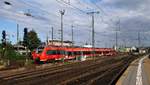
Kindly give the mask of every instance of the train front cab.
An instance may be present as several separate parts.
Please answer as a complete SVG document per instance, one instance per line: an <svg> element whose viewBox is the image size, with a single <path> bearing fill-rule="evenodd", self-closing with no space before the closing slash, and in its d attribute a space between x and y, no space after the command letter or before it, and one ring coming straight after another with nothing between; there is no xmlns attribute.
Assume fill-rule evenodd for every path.
<svg viewBox="0 0 150 85"><path fill-rule="evenodd" d="M45 61L58 60L64 59L65 55L65 51L61 48L55 47L49 47L45 49L40 57L40 61Z"/></svg>
<svg viewBox="0 0 150 85"><path fill-rule="evenodd" d="M33 51L32 54L32 58L35 62L39 62L40 61L40 57L44 49L44 47L39 47Z"/></svg>

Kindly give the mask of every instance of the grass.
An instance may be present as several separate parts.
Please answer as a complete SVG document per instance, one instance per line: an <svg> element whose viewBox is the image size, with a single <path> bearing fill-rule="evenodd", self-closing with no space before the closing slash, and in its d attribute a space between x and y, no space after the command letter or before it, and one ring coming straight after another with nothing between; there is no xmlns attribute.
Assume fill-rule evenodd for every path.
<svg viewBox="0 0 150 85"><path fill-rule="evenodd" d="M70 64L70 62L64 62L65 65Z"/></svg>

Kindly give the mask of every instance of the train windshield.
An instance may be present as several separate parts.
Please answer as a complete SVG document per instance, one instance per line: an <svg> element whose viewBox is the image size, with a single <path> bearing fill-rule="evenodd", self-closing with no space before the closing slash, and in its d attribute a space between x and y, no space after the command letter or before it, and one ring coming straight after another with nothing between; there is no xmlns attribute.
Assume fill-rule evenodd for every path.
<svg viewBox="0 0 150 85"><path fill-rule="evenodd" d="M36 53L38 54L43 52L44 48L45 47L40 47L36 49Z"/></svg>

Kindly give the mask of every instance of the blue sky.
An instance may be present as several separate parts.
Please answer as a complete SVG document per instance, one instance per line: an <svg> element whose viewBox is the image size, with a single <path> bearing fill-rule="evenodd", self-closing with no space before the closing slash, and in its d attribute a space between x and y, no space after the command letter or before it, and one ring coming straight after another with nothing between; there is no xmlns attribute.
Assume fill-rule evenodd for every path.
<svg viewBox="0 0 150 85"><path fill-rule="evenodd" d="M16 40L14 37L16 36L14 35L16 32L15 28L16 30L16 23L15 23L12 21L11 21L4 19L1 18L0 21L0 33L2 33L2 30L6 30L7 34L9 33L9 35L10 36L6 37L11 39L11 41L15 42ZM1 35L0 35L1 38L3 36Z"/></svg>
<svg viewBox="0 0 150 85"><path fill-rule="evenodd" d="M93 3L96 3L101 1L103 0L89 0Z"/></svg>
<svg viewBox="0 0 150 85"><path fill-rule="evenodd" d="M17 42L17 35L16 37L17 33L17 23L15 21L9 20L2 18L0 18L0 33L1 33L3 32L1 31L5 30L7 34L7 39L9 39L10 43L11 41L13 45L14 44ZM19 25L19 40L21 40L22 42L23 36L23 32L24 34L23 30L25 26L23 26ZM46 37L45 33L44 36L42 32L41 34L39 31L35 31L38 32L39 37L38 35L38 37L43 41L47 40L46 39L45 37ZM2 34L1 34L0 35L0 40L2 38ZM29 31L31 30L33 29L29 29Z"/></svg>
<svg viewBox="0 0 150 85"><path fill-rule="evenodd" d="M137 45L137 33L141 31L141 36L142 44L140 45L150 46L149 41L150 43L150 40L148 36L150 35L150 19L149 14L150 14L149 10L150 10L149 6L150 2L149 0L116 0L70 0L70 3L68 3L68 0L63 0L65 1L59 0L8 0L12 5L13 6L8 6L3 2L7 0L1 0L0 3L0 33L2 30L6 30L10 35L9 39L14 43L16 42L16 24L18 23L20 26L20 39L22 39L23 33L23 28L28 26L29 30L35 30L38 34L41 40L44 41L46 40L46 36L48 33L50 38L50 35L51 27L54 27L55 34L54 38L59 39L60 37L60 15L59 11L63 9L65 9L64 22L64 40L69 40L71 39L70 34L71 36L71 27L72 23L74 25L75 37L75 41L77 45L82 45L87 42L91 44L91 17L84 12L94 11L98 11L101 13L95 15L95 28L96 36L95 34L96 43L98 47L105 47L107 43L110 48L114 45L115 41L115 31L118 27L117 23L120 19L121 23L120 24L121 27L119 33L119 44L121 45L125 43L124 41L126 41L127 45L130 46ZM32 14L32 17L26 16L23 14L26 13L29 12Z"/></svg>

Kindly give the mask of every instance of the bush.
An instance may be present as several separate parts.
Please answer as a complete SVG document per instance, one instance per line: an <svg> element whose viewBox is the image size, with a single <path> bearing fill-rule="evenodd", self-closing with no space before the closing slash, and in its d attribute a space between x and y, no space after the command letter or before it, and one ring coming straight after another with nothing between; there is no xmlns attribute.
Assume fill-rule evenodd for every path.
<svg viewBox="0 0 150 85"><path fill-rule="evenodd" d="M7 44L7 47L6 45L4 50L0 44L0 54L2 58L2 59L13 60L25 60L25 56L22 55L16 52L15 51L12 45L11 44ZM2 57L2 55L3 55L3 56Z"/></svg>
<svg viewBox="0 0 150 85"><path fill-rule="evenodd" d="M25 56L21 55L18 53L12 50L7 50L5 53L5 55L6 59L11 60L25 60Z"/></svg>
<svg viewBox="0 0 150 85"><path fill-rule="evenodd" d="M2 58L2 51L3 53L2 45L0 43L0 58Z"/></svg>

